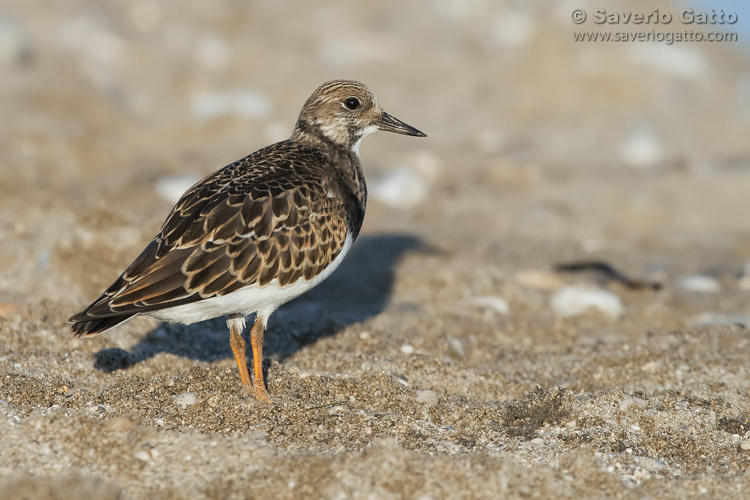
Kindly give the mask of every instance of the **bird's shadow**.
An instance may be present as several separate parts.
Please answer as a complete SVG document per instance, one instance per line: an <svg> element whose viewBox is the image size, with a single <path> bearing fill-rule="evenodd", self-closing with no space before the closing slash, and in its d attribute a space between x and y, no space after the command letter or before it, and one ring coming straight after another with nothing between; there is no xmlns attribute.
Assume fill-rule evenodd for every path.
<svg viewBox="0 0 750 500"><path fill-rule="evenodd" d="M333 335L350 325L367 320L383 311L390 301L394 278L394 269L401 256L410 251L431 251L420 238L410 234L386 234L361 237L338 269L324 282L307 293L279 308L270 319L264 341L264 356L279 360L287 358L306 345L328 336ZM202 361L211 361L232 357L227 326L224 317L190 325L161 323L129 351L113 348L103 349L95 354L95 368L107 372L119 370L146 360L160 353L167 353Z"/></svg>

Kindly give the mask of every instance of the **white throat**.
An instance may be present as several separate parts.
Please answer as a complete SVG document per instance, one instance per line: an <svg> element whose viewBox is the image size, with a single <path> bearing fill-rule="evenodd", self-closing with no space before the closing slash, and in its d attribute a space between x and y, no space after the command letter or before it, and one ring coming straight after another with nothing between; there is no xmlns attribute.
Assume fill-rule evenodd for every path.
<svg viewBox="0 0 750 500"><path fill-rule="evenodd" d="M376 125L370 125L362 130L358 139L352 147L352 150L359 159L360 151L360 146L362 142L365 138L378 130Z"/></svg>

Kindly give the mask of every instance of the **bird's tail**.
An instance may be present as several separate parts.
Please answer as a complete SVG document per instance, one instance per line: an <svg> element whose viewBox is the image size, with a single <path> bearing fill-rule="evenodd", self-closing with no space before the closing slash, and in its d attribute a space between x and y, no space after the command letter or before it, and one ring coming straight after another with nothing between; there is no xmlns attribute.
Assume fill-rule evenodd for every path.
<svg viewBox="0 0 750 500"><path fill-rule="evenodd" d="M99 318L89 316L84 312L71 317L68 321L72 323L71 329L75 337L92 336L106 331L132 318L135 314L126 314Z"/></svg>

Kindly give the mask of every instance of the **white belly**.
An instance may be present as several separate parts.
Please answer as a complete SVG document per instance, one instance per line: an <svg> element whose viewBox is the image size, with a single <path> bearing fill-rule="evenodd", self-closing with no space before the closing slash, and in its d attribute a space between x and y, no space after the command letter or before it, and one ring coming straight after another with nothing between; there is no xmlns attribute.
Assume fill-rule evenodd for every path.
<svg viewBox="0 0 750 500"><path fill-rule="evenodd" d="M319 284L324 280L338 267L350 248L353 241L348 233L343 248L337 257L318 275L308 282L303 278L292 284L282 287L278 285L278 280L274 280L265 286L251 285L226 295L202 300L192 303L147 313L147 314L165 322L190 324L222 316L233 314L247 315L257 313L266 318L281 305L293 299Z"/></svg>

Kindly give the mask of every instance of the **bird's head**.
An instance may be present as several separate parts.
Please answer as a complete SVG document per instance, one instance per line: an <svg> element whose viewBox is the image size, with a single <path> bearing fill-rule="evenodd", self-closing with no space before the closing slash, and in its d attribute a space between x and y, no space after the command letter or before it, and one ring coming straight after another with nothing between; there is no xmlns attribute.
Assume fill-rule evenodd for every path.
<svg viewBox="0 0 750 500"><path fill-rule="evenodd" d="M380 130L420 137L427 137L424 133L390 115L383 110L378 99L370 89L360 82L345 80L335 80L323 84L317 88L304 104L292 137L300 139L307 135L316 135L341 147L352 150L358 154L359 146L364 138L374 132Z"/></svg>

